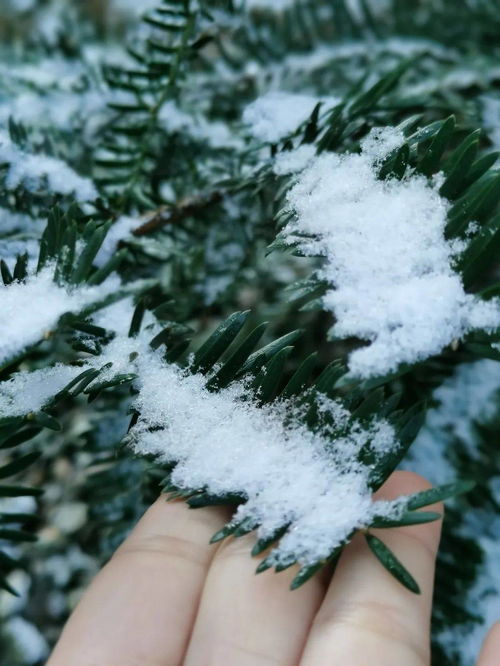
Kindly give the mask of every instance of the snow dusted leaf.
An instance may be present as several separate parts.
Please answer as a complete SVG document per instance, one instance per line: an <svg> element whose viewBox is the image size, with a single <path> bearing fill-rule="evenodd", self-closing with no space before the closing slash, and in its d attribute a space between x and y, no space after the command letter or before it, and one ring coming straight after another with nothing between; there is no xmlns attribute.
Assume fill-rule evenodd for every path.
<svg viewBox="0 0 500 666"><path fill-rule="evenodd" d="M3 316L0 325L0 365L4 365L21 354L28 348L51 335L62 315L68 312L77 313L116 291L119 284L118 279L109 278L107 283L96 287L73 287L56 284L53 279L54 267L49 265L37 274L30 274L24 282L13 282L9 285L0 287L0 306Z"/></svg>
<svg viewBox="0 0 500 666"><path fill-rule="evenodd" d="M317 427L311 431L304 423L300 403L281 401L259 405L244 384L237 382L216 392L207 391L205 375L194 374L163 362L157 354L139 355L135 362L138 393L134 406L140 416L128 435L137 453L154 455L161 462L175 465L169 476L170 483L181 491L200 489L209 497L233 495L244 498L233 518L235 534L256 529L258 539L270 539L286 525L290 526L267 560L279 569L292 558L306 565L329 557L333 551L346 541L355 529L369 523L371 515L397 516L401 503L373 502L369 481L370 468L359 461L359 452L368 447L379 455L390 452L397 444L394 430L387 421L371 419L362 427L338 401L317 395ZM281 471L276 476L276 463ZM229 532L224 528L221 537Z"/></svg>
<svg viewBox="0 0 500 666"><path fill-rule="evenodd" d="M500 325L500 304L498 300L485 301L465 292L460 276L453 268L457 253L464 247L444 238L448 223L449 204L423 176L410 174L401 179L379 180L378 164L405 139L393 129L374 130L363 142L360 154L322 154L306 166L287 195L288 205L296 216L284 229L292 243L298 242L303 254L326 257L317 277L331 285L322 300L324 308L332 312L337 320L332 330L334 336L341 338L353 336L368 341L368 345L350 353L349 366L352 375L366 379L396 371L400 365L416 363L440 352L449 344L476 329L493 330ZM429 155L425 168L432 168ZM433 141L441 141L439 131Z"/></svg>
<svg viewBox="0 0 500 666"><path fill-rule="evenodd" d="M66 195L74 195L77 200L81 202L94 200L97 196L97 191L90 179L79 176L63 161L53 157L26 153L13 143L7 134L3 130L0 134L0 161L9 165L5 182L7 189L14 189L21 185L31 192L36 192L42 190L46 180L49 191Z"/></svg>
<svg viewBox="0 0 500 666"><path fill-rule="evenodd" d="M300 126L308 120L318 103L327 108L335 106L340 100L333 97L321 98L300 94L295 94L277 91L268 93L256 100L245 109L243 116L243 120L250 128L251 133L257 138L263 141L275 143L284 137L299 130Z"/></svg>

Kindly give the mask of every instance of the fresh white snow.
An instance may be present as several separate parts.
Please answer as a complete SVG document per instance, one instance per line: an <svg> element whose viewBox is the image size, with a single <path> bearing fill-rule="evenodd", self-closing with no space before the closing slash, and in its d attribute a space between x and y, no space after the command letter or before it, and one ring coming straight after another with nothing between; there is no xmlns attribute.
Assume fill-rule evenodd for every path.
<svg viewBox="0 0 500 666"><path fill-rule="evenodd" d="M174 101L169 100L162 105L158 115L158 120L160 124L168 132L186 132L195 140L206 143L213 148L233 148L242 147L243 143L237 135L233 133L227 123L215 120L210 121L203 114L195 112L189 113L180 108Z"/></svg>
<svg viewBox="0 0 500 666"><path fill-rule="evenodd" d="M378 453L391 451L396 443L393 429L386 421L375 421L366 428L349 422L350 414L339 402L324 398L320 407L322 414L331 418L342 434L334 434L326 419L320 434L313 433L303 423L303 415L294 412L293 406L286 402L259 407L240 383L216 393L204 389L206 377L190 374L162 361L160 356L150 353L137 359L139 393L135 405L142 415L130 434L136 452L157 455L163 461L178 461L171 481L182 488L205 488L210 494L241 493L249 499L233 516L236 521L247 519L259 526L258 535L263 538L285 524L292 523L293 527L274 552L275 563L295 557L304 565L327 557L333 549L346 541L353 530L366 524L374 514L396 514L401 502L373 502L367 483L368 468L357 461L360 449L369 442Z"/></svg>
<svg viewBox="0 0 500 666"><path fill-rule="evenodd" d="M0 365L21 353L29 346L35 344L51 334L60 317L67 312L77 312L92 303L100 300L116 289L119 283L118 278L112 277L97 287L71 287L64 285L60 286L53 281L54 266L48 266L37 274L30 275L24 283L14 282L7 286L0 286L0 308L2 315L0 322Z"/></svg>
<svg viewBox="0 0 500 666"><path fill-rule="evenodd" d="M91 180L78 175L74 170L61 160L50 156L33 154L25 152L12 142L6 132L0 130L0 163L8 163L8 168L6 178L6 185L8 189L13 189L21 185L33 192L43 189L45 180L50 191L66 195L74 195L75 199L81 202L94 200L97 196L97 192Z"/></svg>
<svg viewBox="0 0 500 666"><path fill-rule="evenodd" d="M94 260L95 266L100 267L104 266L112 257L116 251L120 241L130 235L133 230L141 225L141 222L138 218L129 216L120 216L110 228Z"/></svg>
<svg viewBox="0 0 500 666"><path fill-rule="evenodd" d="M289 8L293 5L295 0L245 0L245 7L249 10L266 10L278 12L281 12Z"/></svg>
<svg viewBox="0 0 500 666"><path fill-rule="evenodd" d="M333 97L321 98L310 95L293 93L282 91L272 91L263 95L246 107L243 114L243 122L248 125L252 134L260 140L268 142L277 142L284 137L298 129L299 125L308 119L319 102L328 107L335 106L339 100Z"/></svg>
<svg viewBox="0 0 500 666"><path fill-rule="evenodd" d="M156 7L158 4L157 0L142 0L140 3L135 0L110 0L111 9L117 12L135 17L139 16L148 10Z"/></svg>
<svg viewBox="0 0 500 666"><path fill-rule="evenodd" d="M480 99L482 110L482 115L483 123L489 135L495 150L500 150L500 97L496 97L489 95L483 95Z"/></svg>
<svg viewBox="0 0 500 666"><path fill-rule="evenodd" d="M416 460L419 467L418 471L426 476L431 482L438 484L453 478L455 466L452 460L454 443L458 440L466 447L467 453L473 457L478 457L476 423L486 424L500 411L500 363L493 360L486 359L475 362L459 365L454 374L434 391L433 398L438 405L428 410L425 423L411 448L410 457Z"/></svg>
<svg viewBox="0 0 500 666"><path fill-rule="evenodd" d="M394 371L401 363L414 363L438 353L455 340L474 329L494 329L500 325L500 303L497 299L487 302L465 292L460 277L452 268L456 252L463 247L444 239L449 203L438 194L437 183L430 183L422 176L409 173L403 179L378 180L377 169L381 160L403 141L403 136L391 128L373 131L363 142L361 154L322 154L308 161L288 194L288 206L295 216L285 229L284 236L291 242L297 241L304 254L325 256L325 262L318 276L331 285L323 300L324 307L333 313L336 320L331 333L341 338L353 336L368 341L368 345L351 353L348 364L352 374L364 378Z"/></svg>
<svg viewBox="0 0 500 666"><path fill-rule="evenodd" d="M31 413L36 413L42 408L60 391L71 381L86 369L85 367L69 366L60 364L54 366L40 369L29 372L19 372L14 374L7 380L0 383L0 417L15 416L21 416Z"/></svg>
<svg viewBox="0 0 500 666"><path fill-rule="evenodd" d="M23 213L14 212L0 206L0 231L2 234L17 233L25 233L40 236L46 225L46 220L39 219L35 219L30 216ZM4 242L5 238L2 238L0 242Z"/></svg>

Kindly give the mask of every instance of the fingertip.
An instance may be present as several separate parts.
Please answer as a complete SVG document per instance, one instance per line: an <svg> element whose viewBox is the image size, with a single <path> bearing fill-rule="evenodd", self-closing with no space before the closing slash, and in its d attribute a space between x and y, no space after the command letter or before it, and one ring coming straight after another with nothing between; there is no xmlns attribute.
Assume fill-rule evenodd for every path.
<svg viewBox="0 0 500 666"><path fill-rule="evenodd" d="M429 489L433 486L422 476L414 472L406 470L402 470L394 472L375 495L376 499L393 499L403 494L410 494Z"/></svg>
<svg viewBox="0 0 500 666"><path fill-rule="evenodd" d="M500 653L500 621L497 621L490 629L483 644L477 666L497 666Z"/></svg>

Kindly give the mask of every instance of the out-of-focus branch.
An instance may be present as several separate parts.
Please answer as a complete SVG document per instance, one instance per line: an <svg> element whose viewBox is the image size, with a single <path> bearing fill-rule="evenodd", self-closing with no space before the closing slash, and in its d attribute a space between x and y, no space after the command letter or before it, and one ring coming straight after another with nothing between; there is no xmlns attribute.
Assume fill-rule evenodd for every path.
<svg viewBox="0 0 500 666"><path fill-rule="evenodd" d="M182 200L177 204L173 206L165 206L144 217L146 221L133 231L133 236L143 236L152 233L166 225L177 223L186 218L199 212L208 206L212 204L220 202L223 198L223 192L218 190L207 193L203 193L192 196Z"/></svg>

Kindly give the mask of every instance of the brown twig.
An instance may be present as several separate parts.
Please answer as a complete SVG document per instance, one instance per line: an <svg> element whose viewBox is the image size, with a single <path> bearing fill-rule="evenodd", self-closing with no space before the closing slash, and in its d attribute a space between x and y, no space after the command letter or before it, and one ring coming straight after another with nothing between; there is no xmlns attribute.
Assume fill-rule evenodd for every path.
<svg viewBox="0 0 500 666"><path fill-rule="evenodd" d="M224 194L220 191L215 191L204 194L198 194L180 201L176 206L165 206L144 217L146 221L133 231L133 236L143 236L151 233L169 224L175 224L189 216L194 215L208 206L221 201Z"/></svg>

